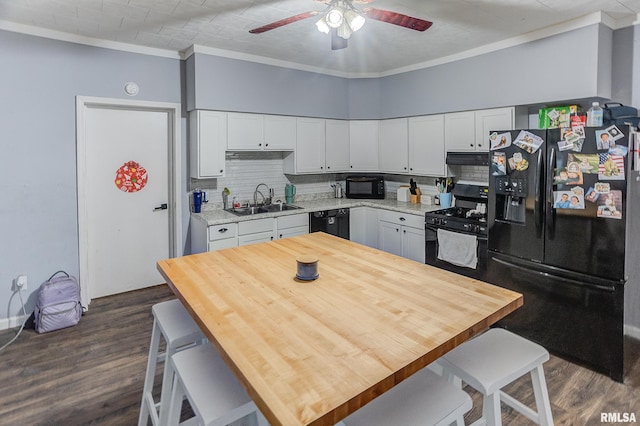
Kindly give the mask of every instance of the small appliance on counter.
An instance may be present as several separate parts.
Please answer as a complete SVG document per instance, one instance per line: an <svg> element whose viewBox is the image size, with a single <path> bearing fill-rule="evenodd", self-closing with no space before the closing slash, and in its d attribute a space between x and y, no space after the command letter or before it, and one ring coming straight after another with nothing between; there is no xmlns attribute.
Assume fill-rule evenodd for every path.
<svg viewBox="0 0 640 426"><path fill-rule="evenodd" d="M336 183L331 185L331 186L334 190L334 197L337 198L343 198L343 188L341 183L337 182Z"/></svg>
<svg viewBox="0 0 640 426"><path fill-rule="evenodd" d="M385 184L383 176L346 176L346 185L345 194L346 198L357 199L385 199Z"/></svg>

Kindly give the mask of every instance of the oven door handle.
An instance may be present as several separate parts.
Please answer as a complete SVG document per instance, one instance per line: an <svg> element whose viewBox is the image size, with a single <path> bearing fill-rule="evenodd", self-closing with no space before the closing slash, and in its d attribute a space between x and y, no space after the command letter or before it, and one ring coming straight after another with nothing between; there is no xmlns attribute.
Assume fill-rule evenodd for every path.
<svg viewBox="0 0 640 426"><path fill-rule="evenodd" d="M450 232L458 233L468 235L472 235L476 236L479 241L487 241L488 237L485 235L468 234L468 233L461 232L449 230L435 226L433 226L425 225L425 229L428 230L435 232L436 232L437 235L437 230L440 229L446 230Z"/></svg>

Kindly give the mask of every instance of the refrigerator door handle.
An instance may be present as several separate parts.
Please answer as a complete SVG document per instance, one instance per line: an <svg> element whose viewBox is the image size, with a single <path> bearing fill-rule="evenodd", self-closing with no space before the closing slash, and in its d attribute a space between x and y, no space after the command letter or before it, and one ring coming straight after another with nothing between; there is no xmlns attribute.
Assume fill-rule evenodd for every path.
<svg viewBox="0 0 640 426"><path fill-rule="evenodd" d="M542 214L543 204L543 197L541 197L541 193L544 183L544 175L542 155L542 150L538 150L537 162L537 166L538 174L535 189L534 212L534 218L536 229L537 238L541 238L542 234L542 230L543 218Z"/></svg>
<svg viewBox="0 0 640 426"><path fill-rule="evenodd" d="M560 281L564 283L582 288L590 288L596 290L612 293L616 290L614 286L607 286L591 283L586 283L582 281L550 274L546 272L533 270L495 257L491 257L491 260L508 267L532 274L538 275L545 278L551 277L555 280Z"/></svg>
<svg viewBox="0 0 640 426"><path fill-rule="evenodd" d="M553 192L553 179L556 160L556 155L555 148L551 148L549 155L549 162L547 172L547 195L546 193L547 201L546 217L547 237L549 239L553 239L554 235L555 225L554 221L555 217L554 203Z"/></svg>

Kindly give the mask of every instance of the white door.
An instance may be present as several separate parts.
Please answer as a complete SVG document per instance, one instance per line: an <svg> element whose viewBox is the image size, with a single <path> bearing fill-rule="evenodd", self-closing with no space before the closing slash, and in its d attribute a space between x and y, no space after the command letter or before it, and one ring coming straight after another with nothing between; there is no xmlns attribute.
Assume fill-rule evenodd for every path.
<svg viewBox="0 0 640 426"><path fill-rule="evenodd" d="M78 101L78 183L81 279L87 302L91 299L159 284L165 282L156 269L156 262L171 256L176 251L171 246L175 237L171 220L176 210L176 197L171 192L174 174L172 168L176 110L162 108L158 109L128 105L92 104Z"/></svg>

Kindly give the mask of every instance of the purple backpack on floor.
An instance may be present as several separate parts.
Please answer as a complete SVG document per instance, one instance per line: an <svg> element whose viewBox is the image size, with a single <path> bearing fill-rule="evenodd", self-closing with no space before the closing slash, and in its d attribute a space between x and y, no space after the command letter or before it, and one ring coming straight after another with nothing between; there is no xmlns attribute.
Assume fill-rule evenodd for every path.
<svg viewBox="0 0 640 426"><path fill-rule="evenodd" d="M80 294L80 287L75 277L69 275L63 271L57 271L46 281L39 288L37 301L34 312L35 328L38 333L43 333L56 330L74 325L78 323L82 314L82 310ZM62 272L64 276L55 277Z"/></svg>

